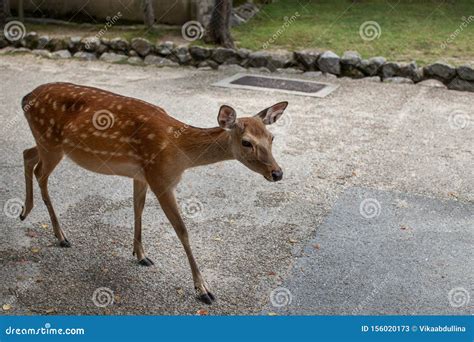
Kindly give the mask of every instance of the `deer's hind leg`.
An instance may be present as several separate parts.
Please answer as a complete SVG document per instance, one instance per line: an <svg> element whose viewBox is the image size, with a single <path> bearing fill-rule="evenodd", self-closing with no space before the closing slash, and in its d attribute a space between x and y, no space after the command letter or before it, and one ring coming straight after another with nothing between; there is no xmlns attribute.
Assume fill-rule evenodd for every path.
<svg viewBox="0 0 474 342"><path fill-rule="evenodd" d="M33 172L36 165L38 164L39 160L38 150L36 146L34 147L23 151L24 163L25 184L26 188L26 193L25 197L26 197L21 215L20 214L20 219L23 220L28 216L33 207Z"/></svg>
<svg viewBox="0 0 474 342"><path fill-rule="evenodd" d="M42 198L48 210L55 235L58 239L61 247L69 247L71 246L60 226L53 207L48 191L48 180L49 176L62 159L64 154L62 150L50 151L44 151L40 149L39 152L39 162L34 170L34 173L37 179L41 192Z"/></svg>

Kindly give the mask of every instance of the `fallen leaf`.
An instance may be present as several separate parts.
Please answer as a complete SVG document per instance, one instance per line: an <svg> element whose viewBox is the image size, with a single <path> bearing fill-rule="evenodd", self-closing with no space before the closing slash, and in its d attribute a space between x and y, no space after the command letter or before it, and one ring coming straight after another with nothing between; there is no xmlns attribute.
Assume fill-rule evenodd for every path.
<svg viewBox="0 0 474 342"><path fill-rule="evenodd" d="M41 250L37 247L33 247L32 249L31 247L31 252L33 253L37 253Z"/></svg>
<svg viewBox="0 0 474 342"><path fill-rule="evenodd" d="M268 275L270 276L274 276L277 274L274 272L268 272Z"/></svg>
<svg viewBox="0 0 474 342"><path fill-rule="evenodd" d="M459 195L455 192L448 192L448 196L449 196L457 198L458 196Z"/></svg>
<svg viewBox="0 0 474 342"><path fill-rule="evenodd" d="M47 229L49 227L48 224L41 224L41 226L43 229Z"/></svg>
<svg viewBox="0 0 474 342"><path fill-rule="evenodd" d="M4 311L8 311L12 309L12 306L9 304L3 304L2 308Z"/></svg>
<svg viewBox="0 0 474 342"><path fill-rule="evenodd" d="M273 312L268 312L268 316L277 316L277 313Z"/></svg>
<svg viewBox="0 0 474 342"><path fill-rule="evenodd" d="M352 171L352 176L357 176L356 172L354 171Z"/></svg>
<svg viewBox="0 0 474 342"><path fill-rule="evenodd" d="M319 250L320 248L320 244L314 244L313 247L314 248Z"/></svg>
<svg viewBox="0 0 474 342"><path fill-rule="evenodd" d="M208 311L205 309L201 309L197 311L197 314L202 316L204 315L208 315Z"/></svg>
<svg viewBox="0 0 474 342"><path fill-rule="evenodd" d="M219 237L214 237L213 240L216 241L221 241L223 240Z"/></svg>
<svg viewBox="0 0 474 342"><path fill-rule="evenodd" d="M49 313L47 314L52 313L53 313L57 311L55 308L51 308L46 310L45 309L45 313Z"/></svg>
<svg viewBox="0 0 474 342"><path fill-rule="evenodd" d="M179 296L183 297L185 293L183 289L182 288L178 288L176 291Z"/></svg>

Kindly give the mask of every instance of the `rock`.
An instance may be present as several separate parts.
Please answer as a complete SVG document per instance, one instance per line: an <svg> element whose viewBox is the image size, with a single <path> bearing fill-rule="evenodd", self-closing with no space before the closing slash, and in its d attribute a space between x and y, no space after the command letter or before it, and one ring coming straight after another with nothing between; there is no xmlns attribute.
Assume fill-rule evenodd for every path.
<svg viewBox="0 0 474 342"><path fill-rule="evenodd" d="M317 62L319 70L323 72L330 73L335 75L339 75L341 70L340 69L340 59L338 55L331 51L326 51L320 55Z"/></svg>
<svg viewBox="0 0 474 342"><path fill-rule="evenodd" d="M137 56L132 56L134 57L129 57L127 60L128 63L132 65L143 65L144 63L143 59L142 58Z"/></svg>
<svg viewBox="0 0 474 342"><path fill-rule="evenodd" d="M14 48L9 52L13 54L22 53L30 53L31 51L31 50L27 48L22 47L20 48Z"/></svg>
<svg viewBox="0 0 474 342"><path fill-rule="evenodd" d="M293 56L295 61L303 66L304 70L308 70L309 71L318 69L317 68L317 61L320 55L320 52L316 50L304 50L300 51L294 51Z"/></svg>
<svg viewBox="0 0 474 342"><path fill-rule="evenodd" d="M100 60L105 62L112 63L122 63L128 60L128 56L115 53L105 52L100 56Z"/></svg>
<svg viewBox="0 0 474 342"><path fill-rule="evenodd" d="M51 51L55 51L64 50L68 48L68 42L60 38L51 38L47 43L46 48Z"/></svg>
<svg viewBox="0 0 474 342"><path fill-rule="evenodd" d="M353 51L346 51L341 58L340 62L341 66L341 75L346 76L353 78L362 78L365 76L363 72L358 69L361 64L361 57L357 52Z"/></svg>
<svg viewBox="0 0 474 342"><path fill-rule="evenodd" d="M359 53L355 51L345 51L340 61L341 65L347 65L355 67L359 67L361 63L361 57Z"/></svg>
<svg viewBox="0 0 474 342"><path fill-rule="evenodd" d="M393 62L390 62L383 64L381 68L381 75L383 79L398 76L400 75L400 65L397 63Z"/></svg>
<svg viewBox="0 0 474 342"><path fill-rule="evenodd" d="M68 44L68 49L73 53L74 53L83 49L83 46L81 42L82 38L78 36L76 36L70 38Z"/></svg>
<svg viewBox="0 0 474 342"><path fill-rule="evenodd" d="M304 72L300 69L292 68L279 68L275 70L277 71L276 72L284 74L300 74Z"/></svg>
<svg viewBox="0 0 474 342"><path fill-rule="evenodd" d="M198 68L210 68L215 70L219 68L219 64L212 60L207 60L202 62L201 61L198 65Z"/></svg>
<svg viewBox="0 0 474 342"><path fill-rule="evenodd" d="M169 41L166 41L166 42L158 44L155 48L157 53L161 56L167 56L171 54L175 47L174 43Z"/></svg>
<svg viewBox="0 0 474 342"><path fill-rule="evenodd" d="M135 50L141 57L144 57L148 55L153 49L153 45L147 39L141 38L133 38L131 42L131 48Z"/></svg>
<svg viewBox="0 0 474 342"><path fill-rule="evenodd" d="M386 61L385 57L378 56L377 57L373 57L368 60L362 60L359 67L366 75L372 76L377 75L378 72L381 67Z"/></svg>
<svg viewBox="0 0 474 342"><path fill-rule="evenodd" d="M108 46L104 44L100 44L100 46L98 47L96 51L98 55L100 55L104 53L109 51L109 47Z"/></svg>
<svg viewBox="0 0 474 342"><path fill-rule="evenodd" d="M434 79L429 79L422 81L418 83L417 84L417 85L429 87L433 87L446 88L446 87L441 81Z"/></svg>
<svg viewBox="0 0 474 342"><path fill-rule="evenodd" d="M74 53L73 57L81 60L88 61L96 60L97 58L95 54L93 53L81 51Z"/></svg>
<svg viewBox="0 0 474 342"><path fill-rule="evenodd" d="M32 54L47 58L52 58L52 53L49 51L45 49L34 49L36 50L32 50Z"/></svg>
<svg viewBox="0 0 474 342"><path fill-rule="evenodd" d="M448 81L452 79L456 74L456 69L452 66L446 63L442 62L437 62L435 63L424 67L424 74L428 77L433 76L431 77L439 78L443 81Z"/></svg>
<svg viewBox="0 0 474 342"><path fill-rule="evenodd" d="M249 54L247 62L245 66L258 68L263 67L268 69L271 71L275 71L279 68L283 68L287 66L291 63L292 58L292 54L283 54L273 53L265 51L256 51L258 52L253 52Z"/></svg>
<svg viewBox="0 0 474 342"><path fill-rule="evenodd" d="M371 77L366 77L363 79L364 81L373 82L381 82L381 80L380 76L369 76Z"/></svg>
<svg viewBox="0 0 474 342"><path fill-rule="evenodd" d="M126 52L129 50L130 46L129 42L125 39L120 37L117 37L110 40L109 45L113 51L121 51Z"/></svg>
<svg viewBox="0 0 474 342"><path fill-rule="evenodd" d="M224 64L220 66L220 69L226 72L239 73L246 72L247 70L243 67L236 64L232 64L228 65Z"/></svg>
<svg viewBox="0 0 474 342"><path fill-rule="evenodd" d="M94 36L92 37L86 37L81 40L81 43L84 50L90 52L96 52L100 46L102 44L101 43L100 39Z"/></svg>
<svg viewBox="0 0 474 342"><path fill-rule="evenodd" d="M166 66L178 66L178 64L177 63L172 61L169 59L158 56L153 55L149 55L145 57L144 62L147 65Z"/></svg>
<svg viewBox="0 0 474 342"><path fill-rule="evenodd" d="M189 48L189 52L192 58L197 61L202 61L207 59L211 57L212 51L211 49L198 46L192 46L190 47Z"/></svg>
<svg viewBox="0 0 474 342"><path fill-rule="evenodd" d="M321 77L326 79L327 81L336 80L337 78L337 76L333 74L329 73L325 73L323 72Z"/></svg>
<svg viewBox="0 0 474 342"><path fill-rule="evenodd" d="M474 81L474 69L469 65L461 65L463 66L459 66L456 70L460 78L469 81Z"/></svg>
<svg viewBox="0 0 474 342"><path fill-rule="evenodd" d="M174 49L172 58L178 62L179 64L184 65L189 64L189 63L192 59L188 49L186 46L181 46Z"/></svg>
<svg viewBox="0 0 474 342"><path fill-rule="evenodd" d="M46 49L48 45L50 39L49 36L45 35L44 36L40 36L38 39L37 49Z"/></svg>
<svg viewBox="0 0 474 342"><path fill-rule="evenodd" d="M236 58L237 54L235 50L227 48L218 47L218 48L213 49L212 54L212 59L216 62L220 64L224 63L227 60L231 58Z"/></svg>
<svg viewBox="0 0 474 342"><path fill-rule="evenodd" d="M129 50L128 53L129 56L131 57L135 57L139 56L137 52L133 50Z"/></svg>
<svg viewBox="0 0 474 342"><path fill-rule="evenodd" d="M405 63L399 64L400 68L398 76L409 78L415 82L420 82L423 78L423 70L422 68L418 68L416 62L412 61L414 62L409 63Z"/></svg>
<svg viewBox="0 0 474 342"><path fill-rule="evenodd" d="M13 50L16 50L11 46L7 46L7 47L0 49L0 55L2 55L9 54L13 52Z"/></svg>
<svg viewBox="0 0 474 342"><path fill-rule="evenodd" d="M465 91L474 92L474 82L467 81L462 79L458 77L455 77L448 85L448 89L454 90Z"/></svg>
<svg viewBox="0 0 474 342"><path fill-rule="evenodd" d="M248 70L251 73L271 73L271 72L268 68L264 67L249 67Z"/></svg>
<svg viewBox="0 0 474 342"><path fill-rule="evenodd" d="M320 71L308 71L303 73L303 76L314 78L322 77L322 72Z"/></svg>
<svg viewBox="0 0 474 342"><path fill-rule="evenodd" d="M24 38L24 46L30 49L36 49L38 46L39 35L35 32L30 32L26 34Z"/></svg>
<svg viewBox="0 0 474 342"><path fill-rule="evenodd" d="M248 56L251 52L251 50L243 48L241 48L236 51L237 56L240 60L244 60L244 59L248 58Z"/></svg>
<svg viewBox="0 0 474 342"><path fill-rule="evenodd" d="M383 82L386 83L403 84L412 84L414 83L411 79L403 77L387 77L389 78L384 78Z"/></svg>
<svg viewBox="0 0 474 342"><path fill-rule="evenodd" d="M67 50L59 50L52 53L52 58L55 59L67 59L71 58L71 53Z"/></svg>

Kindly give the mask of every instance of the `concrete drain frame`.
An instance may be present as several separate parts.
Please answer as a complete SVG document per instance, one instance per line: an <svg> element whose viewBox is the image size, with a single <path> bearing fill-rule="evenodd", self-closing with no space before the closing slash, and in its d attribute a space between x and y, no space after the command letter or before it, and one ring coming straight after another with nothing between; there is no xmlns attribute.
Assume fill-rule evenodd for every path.
<svg viewBox="0 0 474 342"><path fill-rule="evenodd" d="M242 73L238 73L215 83L211 85L213 86L238 89L244 89L256 91L267 91L278 92L296 95L322 98L327 96L340 86L323 82L309 80L256 74Z"/></svg>

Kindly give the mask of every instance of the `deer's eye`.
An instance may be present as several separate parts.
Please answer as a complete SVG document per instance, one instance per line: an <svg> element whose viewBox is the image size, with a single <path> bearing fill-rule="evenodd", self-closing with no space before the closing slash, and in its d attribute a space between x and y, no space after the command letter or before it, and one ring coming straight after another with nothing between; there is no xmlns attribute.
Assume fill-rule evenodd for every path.
<svg viewBox="0 0 474 342"><path fill-rule="evenodd" d="M249 141L245 140L242 140L242 146L246 147L250 147L251 149L252 145Z"/></svg>
<svg viewBox="0 0 474 342"><path fill-rule="evenodd" d="M275 137L273 135L271 138L272 143L273 142Z"/></svg>

